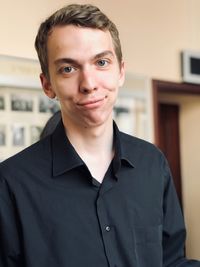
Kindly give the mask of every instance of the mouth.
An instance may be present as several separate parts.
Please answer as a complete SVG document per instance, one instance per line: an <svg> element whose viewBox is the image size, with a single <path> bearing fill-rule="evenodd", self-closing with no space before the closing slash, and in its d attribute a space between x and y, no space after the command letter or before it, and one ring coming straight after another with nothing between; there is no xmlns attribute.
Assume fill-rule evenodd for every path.
<svg viewBox="0 0 200 267"><path fill-rule="evenodd" d="M96 108L102 105L103 102L106 97L100 97L102 98L88 100L84 101L81 101L76 104L80 107L81 107L89 109Z"/></svg>

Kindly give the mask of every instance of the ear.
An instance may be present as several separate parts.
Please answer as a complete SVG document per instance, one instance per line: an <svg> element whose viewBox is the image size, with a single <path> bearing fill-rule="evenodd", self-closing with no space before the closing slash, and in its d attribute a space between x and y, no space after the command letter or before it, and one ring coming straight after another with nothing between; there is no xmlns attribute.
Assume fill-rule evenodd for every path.
<svg viewBox="0 0 200 267"><path fill-rule="evenodd" d="M48 78L46 78L46 76L42 73L41 72L40 77L41 83L45 94L50 98L52 98L52 99L56 97L56 95L52 88L51 84Z"/></svg>
<svg viewBox="0 0 200 267"><path fill-rule="evenodd" d="M120 66L119 79L119 87L123 86L125 79L125 66L124 61L122 61Z"/></svg>

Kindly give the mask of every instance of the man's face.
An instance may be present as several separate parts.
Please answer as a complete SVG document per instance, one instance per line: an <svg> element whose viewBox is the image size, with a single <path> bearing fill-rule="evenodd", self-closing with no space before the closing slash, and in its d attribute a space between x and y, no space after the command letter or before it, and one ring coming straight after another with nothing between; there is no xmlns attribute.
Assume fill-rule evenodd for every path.
<svg viewBox="0 0 200 267"><path fill-rule="evenodd" d="M47 47L48 52L49 74L50 78L49 82L42 74L41 79L45 93L51 98L57 97L60 102L63 120L68 125L81 126L85 128L101 125L112 119L112 111L117 97L118 87L122 85L124 80L124 64L119 65L115 52L111 36L109 31L103 31L96 29L79 27L71 25L67 25L54 28L48 39Z"/></svg>

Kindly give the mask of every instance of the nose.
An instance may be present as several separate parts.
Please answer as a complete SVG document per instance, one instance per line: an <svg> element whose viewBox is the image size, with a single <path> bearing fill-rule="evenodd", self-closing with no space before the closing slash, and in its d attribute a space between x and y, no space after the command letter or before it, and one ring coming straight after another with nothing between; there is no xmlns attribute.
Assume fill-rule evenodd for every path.
<svg viewBox="0 0 200 267"><path fill-rule="evenodd" d="M80 88L80 92L85 94L89 94L93 92L95 90L97 90L97 86L94 72L90 70L83 70L81 75L79 87Z"/></svg>

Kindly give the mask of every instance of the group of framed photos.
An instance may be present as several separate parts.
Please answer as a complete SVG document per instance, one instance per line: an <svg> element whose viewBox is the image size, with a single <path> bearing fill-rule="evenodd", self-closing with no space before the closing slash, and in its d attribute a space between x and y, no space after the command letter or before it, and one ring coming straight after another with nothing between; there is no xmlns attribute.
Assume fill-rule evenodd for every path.
<svg viewBox="0 0 200 267"><path fill-rule="evenodd" d="M41 132L46 122L51 115L59 109L59 104L57 100L52 100L45 96L42 90L32 89L0 87L0 161L18 152L29 145L30 145L39 140Z"/></svg>

